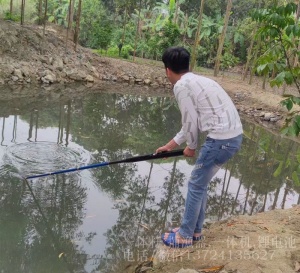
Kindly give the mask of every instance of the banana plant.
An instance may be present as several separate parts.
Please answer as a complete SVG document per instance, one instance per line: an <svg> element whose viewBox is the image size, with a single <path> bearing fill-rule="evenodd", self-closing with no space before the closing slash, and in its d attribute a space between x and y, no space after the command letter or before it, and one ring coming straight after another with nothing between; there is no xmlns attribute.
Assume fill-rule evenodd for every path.
<svg viewBox="0 0 300 273"><path fill-rule="evenodd" d="M67 0L57 1L59 0L53 0L48 2L47 15L48 13L48 21L51 22L56 23L60 25L66 26L67 24L67 18L69 5L69 1Z"/></svg>
<svg viewBox="0 0 300 273"><path fill-rule="evenodd" d="M164 26L166 22L173 19L176 7L176 0L170 0L169 3L170 4L162 3L157 3L157 6L153 9L154 11L157 15L156 20L155 18L156 31L158 31Z"/></svg>

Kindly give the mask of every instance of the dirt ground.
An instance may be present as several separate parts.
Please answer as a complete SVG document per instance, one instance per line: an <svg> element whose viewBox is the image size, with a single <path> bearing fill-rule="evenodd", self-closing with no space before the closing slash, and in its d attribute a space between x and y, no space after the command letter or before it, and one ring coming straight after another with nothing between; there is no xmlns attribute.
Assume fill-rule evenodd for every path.
<svg viewBox="0 0 300 273"><path fill-rule="evenodd" d="M173 249L162 245L158 249L154 261L155 267L151 272L159 273L157 272L171 273L180 271L182 273L210 272L261 273L285 273L300 272L300 241L299 239L300 209L299 205L292 208L284 210L275 210L257 214L252 216L243 215L219 222L214 223L203 232L204 239L191 247L183 249ZM182 269L190 269L191 271L185 271Z"/></svg>
<svg viewBox="0 0 300 273"><path fill-rule="evenodd" d="M290 209L270 211L256 214L252 216L244 215L213 224L203 231L204 239L191 247L184 249L171 249L161 245L158 249L152 265L143 264L131 272L176 273L214 272L257 273L285 273L300 272L300 207L296 206ZM65 50L63 33L52 28L46 29L46 40L41 37L42 29L35 26L28 26L22 27L15 23L0 21L0 90L4 90L8 86L13 90L22 87L33 90L39 86L45 86L46 80L42 84L41 79L46 76L49 82L54 77L56 82L66 84L79 81L95 90L99 89L104 82L122 82L132 86L132 90L149 95L155 95L159 92L171 93L171 86L166 83L165 72L161 63L137 59L135 63L129 60L112 59L96 55L90 50L79 46L76 52L72 49ZM241 74L227 71L215 78L209 70L197 71L219 82L230 95L242 115L251 120L278 132L284 121L287 111L280 105L282 90L267 87L264 91L261 87L263 82L257 77L250 86L247 81L241 81ZM287 88L286 93L294 94L293 88ZM58 55L62 62L54 60ZM267 119L268 115L274 119ZM47 49L42 51L40 47Z"/></svg>

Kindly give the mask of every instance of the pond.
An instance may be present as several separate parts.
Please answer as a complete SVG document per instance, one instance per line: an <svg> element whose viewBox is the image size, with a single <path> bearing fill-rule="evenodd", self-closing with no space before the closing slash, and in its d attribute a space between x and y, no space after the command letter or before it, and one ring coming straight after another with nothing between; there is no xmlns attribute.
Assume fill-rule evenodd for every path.
<svg viewBox="0 0 300 273"><path fill-rule="evenodd" d="M17 273L64 272L121 272L151 258L156 245L160 240L160 234L167 229L178 225L184 206L188 178L193 166L193 159L177 157L132 163L125 163L25 180L25 177L54 171L80 167L100 162L109 162L139 155L152 154L155 149L168 141L180 128L180 115L173 98L163 94L154 97L131 94L130 87L123 87L123 94L108 92L70 92L63 96L60 91L40 90L30 95L16 91L0 98L0 157L0 266L1 272ZM299 172L300 152L298 143L275 134L243 118L244 140L241 151L217 173L210 184L208 192L207 223L239 214L252 214L277 208L288 208L299 203Z"/></svg>

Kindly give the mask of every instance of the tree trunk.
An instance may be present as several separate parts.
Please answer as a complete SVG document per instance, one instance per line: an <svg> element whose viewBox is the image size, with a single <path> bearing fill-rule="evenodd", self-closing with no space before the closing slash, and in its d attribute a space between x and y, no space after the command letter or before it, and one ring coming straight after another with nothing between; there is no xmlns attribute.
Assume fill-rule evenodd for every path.
<svg viewBox="0 0 300 273"><path fill-rule="evenodd" d="M141 0L139 2L139 6L138 19L136 32L135 39L134 49L133 56L133 62L135 61L135 57L136 53L137 43L140 25L140 21L141 5Z"/></svg>
<svg viewBox="0 0 300 273"><path fill-rule="evenodd" d="M242 79L244 82L247 76L250 64L251 59L252 57L252 53L255 40L255 35L256 31L253 31L253 37L252 37L250 45L248 49L247 56L247 61L245 65L244 73Z"/></svg>
<svg viewBox="0 0 300 273"><path fill-rule="evenodd" d="M126 30L127 16L127 7L125 7L124 23L123 27L122 42L123 46L124 45L125 35Z"/></svg>
<svg viewBox="0 0 300 273"><path fill-rule="evenodd" d="M231 10L232 6L232 0L228 0L226 12L224 21L224 25L222 31L219 41L219 44L216 59L214 70L214 76L218 76L222 54L223 48L224 43L227 29L228 24Z"/></svg>
<svg viewBox="0 0 300 273"><path fill-rule="evenodd" d="M250 86L252 83L253 77L255 70L254 72L253 64L255 64L257 60L258 57L257 57L260 50L261 43L261 39L259 37L258 39L254 55L253 59L250 65L250 75L249 82Z"/></svg>
<svg viewBox="0 0 300 273"><path fill-rule="evenodd" d="M69 17L70 24L70 30L73 31L73 24L74 12L75 0L73 0L70 7L70 14L69 12L70 18Z"/></svg>
<svg viewBox="0 0 300 273"><path fill-rule="evenodd" d="M176 5L175 9L174 20L173 19L174 24L177 24L178 18L179 3L179 1L176 1Z"/></svg>
<svg viewBox="0 0 300 273"><path fill-rule="evenodd" d="M42 20L43 15L42 12L43 0L39 0L38 3L38 25L42 25L43 19Z"/></svg>
<svg viewBox="0 0 300 273"><path fill-rule="evenodd" d="M202 26L202 19L203 15L204 5L205 0L202 0L201 3L199 13L199 17L196 34L195 37L194 45L192 49L191 60L190 68L191 72L193 70L195 66L196 56L196 50L198 46L200 43L200 33Z"/></svg>
<svg viewBox="0 0 300 273"><path fill-rule="evenodd" d="M20 24L23 25L24 25L24 17L25 11L24 13L25 9L25 0L22 0L21 3L21 17Z"/></svg>
<svg viewBox="0 0 300 273"><path fill-rule="evenodd" d="M65 48L67 51L68 44L68 40L70 28L71 26L70 27L71 21L71 12L72 2L75 2L71 0L69 0L68 17L68 23L67 28L66 41Z"/></svg>
<svg viewBox="0 0 300 273"><path fill-rule="evenodd" d="M264 75L263 79L262 88L264 91L266 88L267 75Z"/></svg>
<svg viewBox="0 0 300 273"><path fill-rule="evenodd" d="M48 0L45 0L45 4L44 17L43 22L44 20L43 24L44 22L43 33L43 41L45 37L45 31L47 19L47 12Z"/></svg>
<svg viewBox="0 0 300 273"><path fill-rule="evenodd" d="M75 42L74 48L75 52L77 50L78 38L79 38L80 26L81 12L82 0L79 0L78 5L78 9L76 19L76 25L74 37L74 44Z"/></svg>
<svg viewBox="0 0 300 273"><path fill-rule="evenodd" d="M13 11L13 0L10 0L10 15L12 15Z"/></svg>

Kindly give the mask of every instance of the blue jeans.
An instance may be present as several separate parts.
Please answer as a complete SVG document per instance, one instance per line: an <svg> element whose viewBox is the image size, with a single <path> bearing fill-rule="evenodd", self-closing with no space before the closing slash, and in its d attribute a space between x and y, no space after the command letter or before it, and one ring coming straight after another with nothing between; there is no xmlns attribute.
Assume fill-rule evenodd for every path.
<svg viewBox="0 0 300 273"><path fill-rule="evenodd" d="M207 198L207 190L208 184L223 164L225 163L240 149L242 141L242 135L229 139L220 140L207 137L205 142L201 148L190 178L188 184L188 191L185 206L185 210L181 225L178 233L184 238L192 238L194 233L201 233L202 228L205 217L205 213Z"/></svg>

